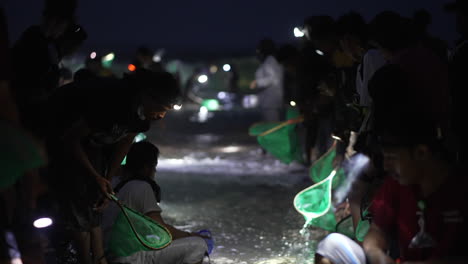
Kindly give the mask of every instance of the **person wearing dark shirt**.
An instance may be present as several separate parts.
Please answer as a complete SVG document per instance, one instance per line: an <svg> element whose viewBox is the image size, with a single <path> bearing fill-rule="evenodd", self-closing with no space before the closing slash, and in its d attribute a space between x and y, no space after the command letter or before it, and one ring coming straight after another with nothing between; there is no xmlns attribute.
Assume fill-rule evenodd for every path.
<svg viewBox="0 0 468 264"><path fill-rule="evenodd" d="M110 181L117 172L137 133L149 131L152 121L162 119L168 110L172 108L179 96L179 90L175 78L167 72L157 73L144 70L137 70L135 74L127 75L122 79L108 79L92 78L77 82L60 88L51 100L50 109L51 116L55 114L48 131L55 131L50 134L49 145L51 152L51 161L54 173L50 181L60 204L62 220L66 228L73 232L81 263L106 263L103 252L100 225L100 209L105 206L105 194L112 192ZM94 255L91 261L90 250Z"/></svg>
<svg viewBox="0 0 468 264"><path fill-rule="evenodd" d="M460 163L466 162L467 155L466 151L468 144L466 137L467 131L464 125L465 121L464 108L465 99L468 95L467 94L468 80L467 76L468 62L468 1L456 1L446 5L445 7L447 11L453 12L456 16L456 28L461 37L458 41L456 47L451 53L449 60L449 73L451 98L452 102L451 107L452 125L454 133L457 138L459 147L457 148Z"/></svg>

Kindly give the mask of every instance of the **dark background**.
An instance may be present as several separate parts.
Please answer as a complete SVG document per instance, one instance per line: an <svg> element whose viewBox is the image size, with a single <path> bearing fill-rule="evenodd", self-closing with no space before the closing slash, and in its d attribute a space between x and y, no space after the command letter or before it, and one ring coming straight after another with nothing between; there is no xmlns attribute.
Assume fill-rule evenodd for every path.
<svg viewBox="0 0 468 264"><path fill-rule="evenodd" d="M89 49L111 48L121 52L133 51L140 44L145 44L154 49L165 48L170 53L232 53L253 54L256 42L266 35L281 43L293 41L294 37L292 33L294 26L301 26L304 18L311 15L327 14L336 17L345 12L352 10L359 12L369 21L378 12L388 9L396 11L403 15L411 15L417 8L426 8L433 16L433 23L430 30L433 34L447 40L450 46L456 38L454 18L443 10L443 5L451 0L361 0L327 0L321 1L313 0L272 0L174 0L170 1L152 0L79 0L78 20L90 34L84 48ZM14 41L26 27L39 21L42 9L43 0L3 0L9 22L11 40Z"/></svg>

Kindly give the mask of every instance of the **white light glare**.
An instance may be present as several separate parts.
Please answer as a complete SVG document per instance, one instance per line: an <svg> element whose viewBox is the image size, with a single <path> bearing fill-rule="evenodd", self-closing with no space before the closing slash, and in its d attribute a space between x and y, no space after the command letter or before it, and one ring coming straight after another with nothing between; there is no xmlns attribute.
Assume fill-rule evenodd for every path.
<svg viewBox="0 0 468 264"><path fill-rule="evenodd" d="M295 27L294 30L294 36L298 38L300 38L304 36L304 32L302 30L297 27Z"/></svg>
<svg viewBox="0 0 468 264"><path fill-rule="evenodd" d="M297 106L296 105L296 102L294 101L290 101L290 105L293 107Z"/></svg>
<svg viewBox="0 0 468 264"><path fill-rule="evenodd" d="M332 135L332 138L339 141L342 141L342 138L338 137L339 136Z"/></svg>
<svg viewBox="0 0 468 264"><path fill-rule="evenodd" d="M110 53L106 55L103 59L103 61L110 61L114 60L115 56L115 55L114 53Z"/></svg>
<svg viewBox="0 0 468 264"><path fill-rule="evenodd" d="M231 70L231 66L228 64L224 64L223 66L223 70L226 72L230 71Z"/></svg>
<svg viewBox="0 0 468 264"><path fill-rule="evenodd" d="M318 55L323 56L324 54L324 52L320 50L317 49L316 52Z"/></svg>
<svg viewBox="0 0 468 264"><path fill-rule="evenodd" d="M203 74L204 75L200 75L198 78L198 82L204 84L202 83L206 83L208 80L208 76Z"/></svg>
<svg viewBox="0 0 468 264"><path fill-rule="evenodd" d="M224 153L235 153L240 151L241 149L241 147L237 146L230 146L222 148L222 150L220 150Z"/></svg>
<svg viewBox="0 0 468 264"><path fill-rule="evenodd" d="M173 109L179 111L177 110L181 110L182 106L183 105L177 105L177 104L173 106Z"/></svg>
<svg viewBox="0 0 468 264"><path fill-rule="evenodd" d="M51 218L45 217L44 218L40 218L34 221L33 225L37 228L44 228L49 226L53 224L53 222Z"/></svg>
<svg viewBox="0 0 468 264"><path fill-rule="evenodd" d="M155 54L157 55L154 55L152 59L153 59L153 62L161 62L162 59L160 55L159 54Z"/></svg>
<svg viewBox="0 0 468 264"><path fill-rule="evenodd" d="M92 52L90 55L91 60L92 59L95 59L97 55L97 53L96 52Z"/></svg>
<svg viewBox="0 0 468 264"><path fill-rule="evenodd" d="M227 96L226 92L219 92L217 96L218 98L218 99L222 100L226 98Z"/></svg>

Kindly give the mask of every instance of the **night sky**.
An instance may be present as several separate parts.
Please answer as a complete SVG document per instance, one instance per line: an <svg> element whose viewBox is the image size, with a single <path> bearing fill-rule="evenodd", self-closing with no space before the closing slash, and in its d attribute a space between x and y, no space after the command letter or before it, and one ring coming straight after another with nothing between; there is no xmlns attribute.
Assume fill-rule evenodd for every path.
<svg viewBox="0 0 468 264"><path fill-rule="evenodd" d="M297 25L301 25L304 18L311 15L327 14L336 17L345 12L352 10L359 12L369 21L378 12L388 9L396 11L404 15L410 15L415 9L425 7L433 16L433 24L430 29L432 33L452 43L456 38L453 16L444 12L442 5L452 0L361 0L326 0L322 1L288 0L197 0L172 0L168 1L152 0L79 0L78 20L89 34L85 49L105 49L110 48L128 52L141 44L145 44L152 48L164 48L169 52L202 53L220 53L253 51L257 41L264 36L268 36L281 43L293 41L292 29ZM4 0L3 4L8 16L11 40L14 41L26 27L39 21L42 8L42 0Z"/></svg>

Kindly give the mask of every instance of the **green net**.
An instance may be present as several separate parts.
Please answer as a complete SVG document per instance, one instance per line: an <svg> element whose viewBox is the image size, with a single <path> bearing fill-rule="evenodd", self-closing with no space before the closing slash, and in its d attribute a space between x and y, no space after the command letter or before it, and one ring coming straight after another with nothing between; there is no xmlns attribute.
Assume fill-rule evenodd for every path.
<svg viewBox="0 0 468 264"><path fill-rule="evenodd" d="M0 166L1 170L0 177L0 190L8 187L12 185L27 171L44 165L46 161L43 159L37 146L30 137L21 130L4 122L0 122L0 131L1 135L0 140Z"/></svg>
<svg viewBox="0 0 468 264"><path fill-rule="evenodd" d="M329 176L331 172L335 169L333 166L333 161L336 156L336 144L334 144L325 154L312 164L309 174L313 182L317 183L322 181ZM345 174L343 169L339 168L333 180L332 185L332 189L336 189L338 187L344 182L345 178Z"/></svg>
<svg viewBox="0 0 468 264"><path fill-rule="evenodd" d="M365 237L367 234L370 228L370 221L368 218L366 219L360 219L360 220L356 228L355 236L358 241L363 242ZM363 212L363 216L366 218L368 215L369 213L367 209Z"/></svg>
<svg viewBox="0 0 468 264"><path fill-rule="evenodd" d="M163 248L169 245L172 241L172 237L169 231L164 227L150 218L119 203L116 197L112 196L113 200L118 203L121 209L112 227L109 245L109 252L112 257L123 257L130 256L138 252L154 250Z"/></svg>
<svg viewBox="0 0 468 264"><path fill-rule="evenodd" d="M303 215L306 221L305 227L310 225L321 228L328 231L335 231L336 227L336 221L332 204L332 185L333 179L336 175L336 171L332 171L327 178L298 193L294 199L294 205L297 211Z"/></svg>
<svg viewBox="0 0 468 264"><path fill-rule="evenodd" d="M302 118L298 116L297 110L290 109L287 113L287 117L288 121L282 122L265 122L252 125L249 129L249 134L252 136L257 136L258 143L269 153L284 163L288 164L294 161L302 162L302 155L298 136L296 130L296 124L302 122Z"/></svg>
<svg viewBox="0 0 468 264"><path fill-rule="evenodd" d="M351 215L349 215L340 221L339 221L336 226L336 232L347 236L352 239L356 238L355 237L355 233L354 230L353 221Z"/></svg>

